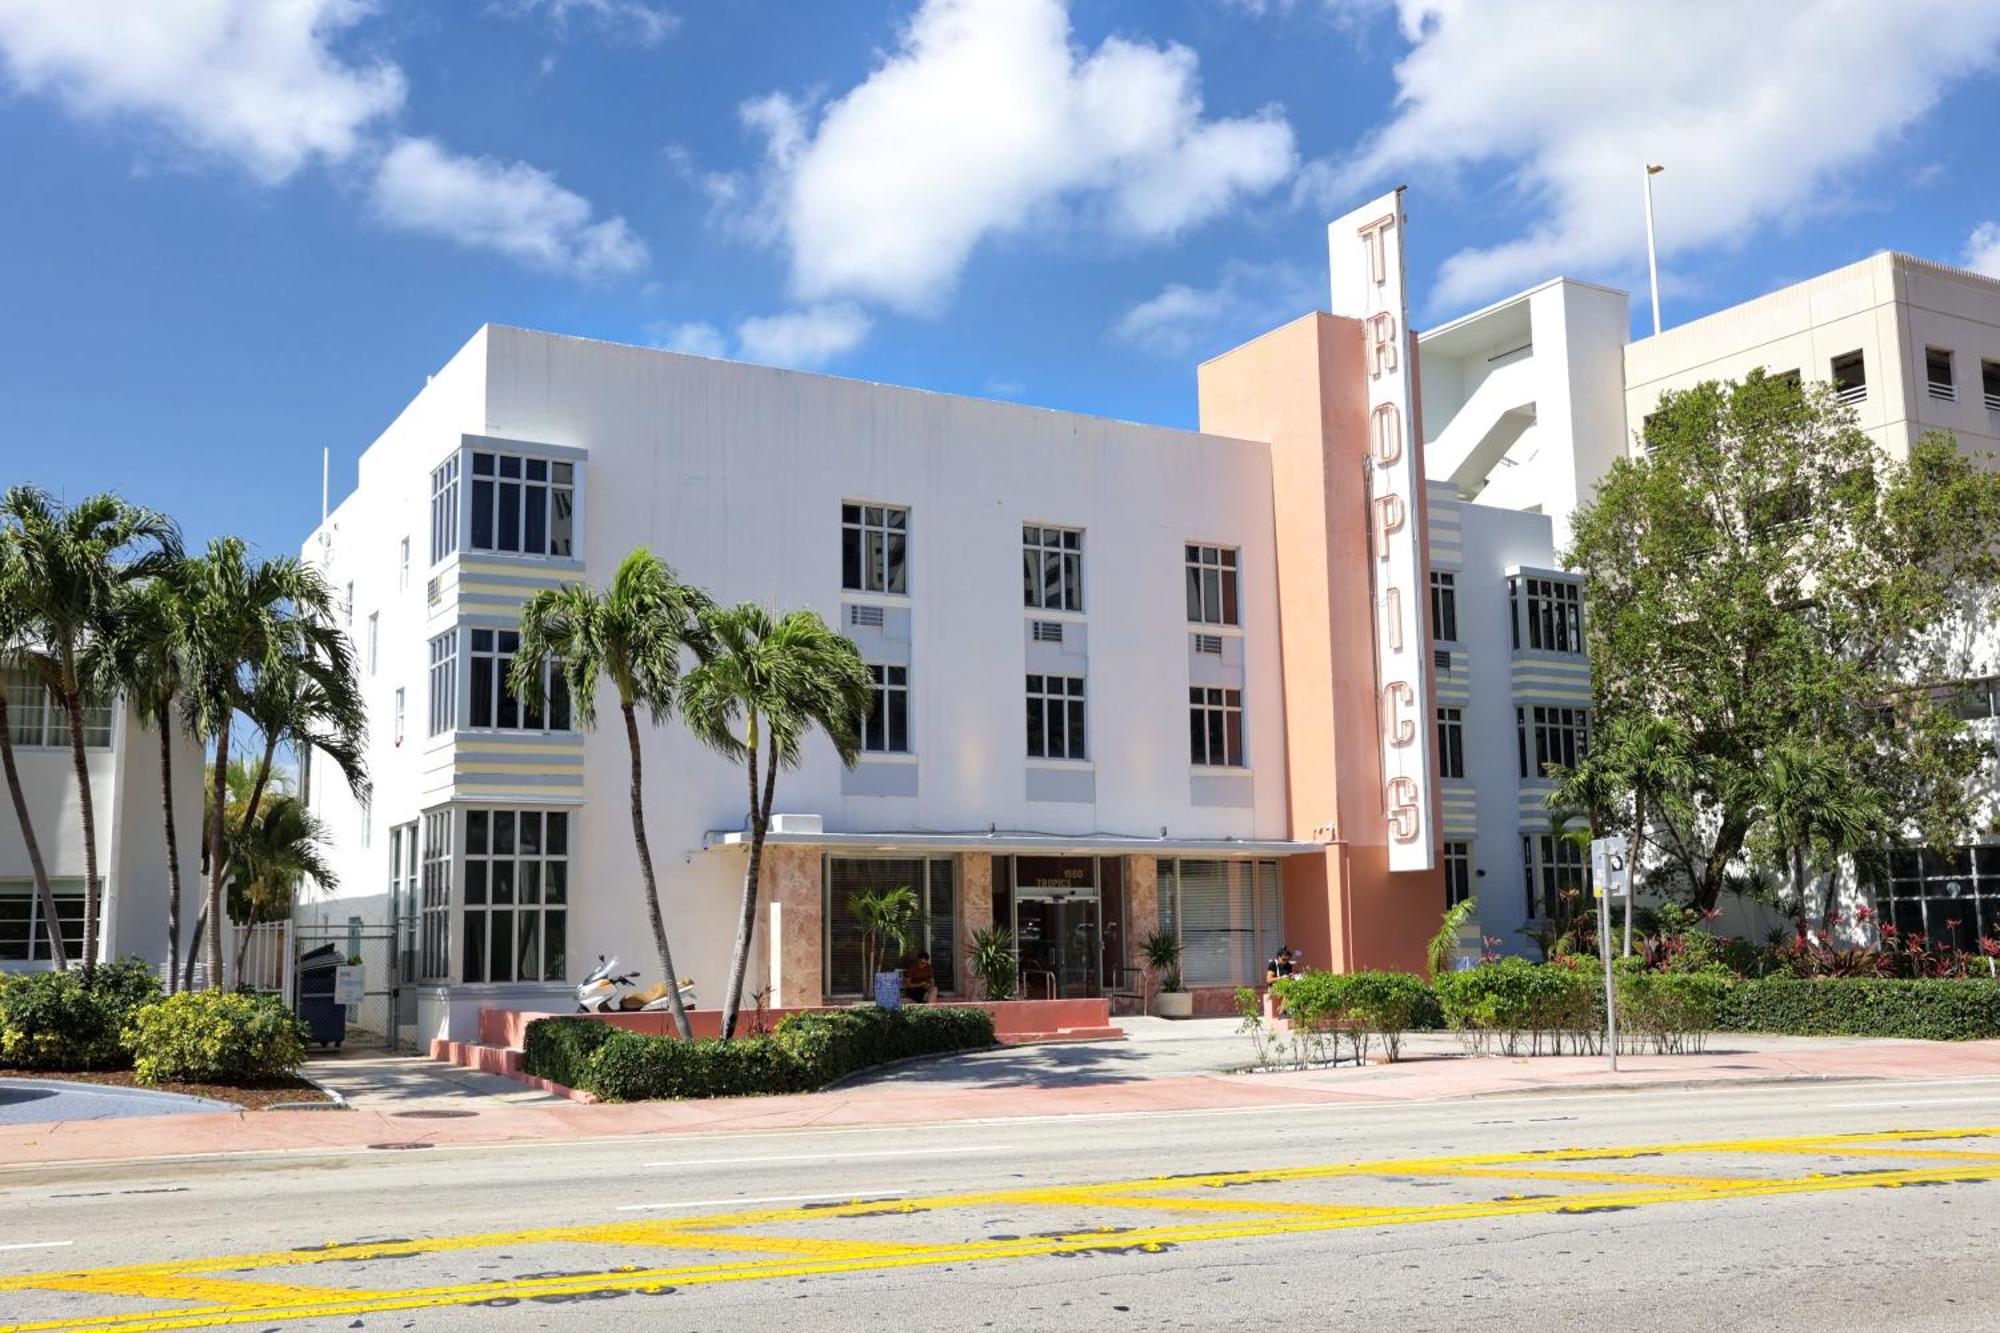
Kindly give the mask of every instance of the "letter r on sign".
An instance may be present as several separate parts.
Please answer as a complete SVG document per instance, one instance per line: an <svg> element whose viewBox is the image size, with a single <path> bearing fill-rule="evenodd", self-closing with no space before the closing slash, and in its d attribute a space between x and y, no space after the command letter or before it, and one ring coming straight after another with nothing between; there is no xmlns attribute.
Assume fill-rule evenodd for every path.
<svg viewBox="0 0 2000 1333"><path fill-rule="evenodd" d="M1371 378L1378 378L1385 373L1395 371L1397 367L1397 321L1395 316L1387 312L1378 312L1367 317Z"/></svg>

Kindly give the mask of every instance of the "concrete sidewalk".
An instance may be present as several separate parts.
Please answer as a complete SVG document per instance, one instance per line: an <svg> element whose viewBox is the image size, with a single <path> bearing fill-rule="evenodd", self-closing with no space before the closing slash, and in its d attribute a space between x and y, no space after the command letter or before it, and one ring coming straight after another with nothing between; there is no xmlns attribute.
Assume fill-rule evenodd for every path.
<svg viewBox="0 0 2000 1333"><path fill-rule="evenodd" d="M1750 1038L1730 1035L1702 1056L1626 1056L1613 1076L1601 1057L1503 1058L1423 1053L1393 1065L1287 1073L1135 1075L1108 1061L1104 1052L1130 1050L1129 1044L1056 1048L1033 1053L1038 1061L1067 1050L1086 1063L1051 1076L979 1080L890 1080L823 1093L779 1097L618 1105L522 1104L472 1097L454 1101L445 1117L433 1102L399 1108L394 1100L345 1112L264 1111L162 1118L0 1126L0 1165L218 1154L334 1152L785 1129L920 1124L1027 1117L1207 1111L1266 1107L1388 1104L1546 1091L1739 1084L1788 1080L1917 1080L2000 1076L2000 1042L1952 1043L1844 1039Z"/></svg>

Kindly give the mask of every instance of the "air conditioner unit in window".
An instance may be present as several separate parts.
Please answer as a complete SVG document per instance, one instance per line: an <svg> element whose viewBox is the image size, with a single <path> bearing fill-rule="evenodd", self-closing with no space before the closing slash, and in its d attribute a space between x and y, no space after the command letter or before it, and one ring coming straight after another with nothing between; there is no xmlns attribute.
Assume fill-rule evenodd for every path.
<svg viewBox="0 0 2000 1333"><path fill-rule="evenodd" d="M1032 641L1061 644L1064 640L1064 628L1061 622L1038 620L1032 622Z"/></svg>
<svg viewBox="0 0 2000 1333"><path fill-rule="evenodd" d="M1434 654L1435 669L1440 672L1449 673L1452 666L1452 655L1450 651L1445 649L1435 649Z"/></svg>
<svg viewBox="0 0 2000 1333"><path fill-rule="evenodd" d="M878 606L856 604L849 607L849 624L859 627L881 628L884 623L884 609Z"/></svg>
<svg viewBox="0 0 2000 1333"><path fill-rule="evenodd" d="M1223 638L1217 634L1194 634L1194 645L1196 653L1220 656L1222 652Z"/></svg>

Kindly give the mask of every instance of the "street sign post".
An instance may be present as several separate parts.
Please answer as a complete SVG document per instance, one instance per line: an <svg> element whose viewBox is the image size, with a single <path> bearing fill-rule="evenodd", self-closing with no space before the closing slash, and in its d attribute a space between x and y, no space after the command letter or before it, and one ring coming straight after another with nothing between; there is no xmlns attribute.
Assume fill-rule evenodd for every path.
<svg viewBox="0 0 2000 1333"><path fill-rule="evenodd" d="M1623 836L1613 835L1593 839L1590 847L1593 889L1597 904L1600 959L1603 971L1606 1023L1606 1047L1611 1071L1617 1072L1617 1028L1614 979L1610 944L1611 932L1608 901L1614 896L1624 898L1630 911L1630 878L1627 841Z"/></svg>

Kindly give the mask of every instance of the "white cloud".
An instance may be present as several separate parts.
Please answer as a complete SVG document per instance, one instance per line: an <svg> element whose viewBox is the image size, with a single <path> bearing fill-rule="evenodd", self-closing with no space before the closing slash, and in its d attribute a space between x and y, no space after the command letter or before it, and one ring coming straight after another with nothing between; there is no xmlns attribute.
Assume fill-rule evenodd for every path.
<svg viewBox="0 0 2000 1333"><path fill-rule="evenodd" d="M1114 337L1144 350L1179 360L1216 354L1248 338L1317 308L1320 282L1289 263L1262 264L1230 259L1215 285L1201 289L1176 282L1126 311L1111 329Z"/></svg>
<svg viewBox="0 0 2000 1333"><path fill-rule="evenodd" d="M234 161L265 182L283 181L311 159L339 162L356 153L372 124L398 111L406 89L400 70L389 62L349 63L332 52L332 43L373 10L365 0L33 0L0 0L0 62L13 83L28 92L52 94L83 116L139 116L165 129L184 148Z"/></svg>
<svg viewBox="0 0 2000 1333"><path fill-rule="evenodd" d="M1978 225L1969 236L1962 260L1965 267L1991 277L2000 278L2000 223L1986 221Z"/></svg>
<svg viewBox="0 0 2000 1333"><path fill-rule="evenodd" d="M743 121L766 141L764 196L750 203L790 255L794 290L808 302L857 297L915 311L934 311L947 298L972 250L984 239L1077 217L1121 237L1158 240L1183 230L1283 181L1296 163L1292 130L1276 108L1232 120L1204 117L1195 53L1179 45L1157 47L1112 37L1087 53L1072 46L1063 0L926 0L899 35L896 47L860 84L822 109L777 93L744 104Z"/></svg>
<svg viewBox="0 0 2000 1333"><path fill-rule="evenodd" d="M658 45L677 30L681 21L678 15L658 5L641 0L495 0L494 9L519 18L540 13L560 31L565 31L573 20L587 21L608 37L646 47Z"/></svg>
<svg viewBox="0 0 2000 1333"><path fill-rule="evenodd" d="M736 329L741 358L771 365L805 369L821 366L859 345L871 330L872 320L850 304L828 304L743 320Z"/></svg>
<svg viewBox="0 0 2000 1333"><path fill-rule="evenodd" d="M1331 212L1410 172L1448 181L1463 167L1498 165L1514 195L1541 215L1522 234L1492 247L1461 250L1444 263L1434 296L1445 305L1469 303L1562 272L1627 266L1643 255L1642 166L1650 160L1668 167L1655 186L1663 253L1736 243L1755 225L1788 225L1831 204L1846 172L1865 162L1929 112L1952 82L1991 65L2000 42L2000 6L1933 0L1861 5L1834 0L1749 4L1689 0L1675 5L1608 4L1579 0L1400 0L1401 26L1411 49L1397 66L1398 110L1351 162L1312 173L1319 205Z"/></svg>
<svg viewBox="0 0 2000 1333"><path fill-rule="evenodd" d="M645 331L651 343L668 350L709 357L725 357L792 369L817 369L856 348L873 328L868 315L848 303L816 306L743 319L736 326L733 337L715 324L700 321L650 324Z"/></svg>
<svg viewBox="0 0 2000 1333"><path fill-rule="evenodd" d="M371 204L378 217L394 226L450 239L469 248L492 250L535 268L587 277L632 271L646 263L646 249L620 217L594 221L590 202L558 184L551 174L524 163L458 155L427 138L402 138L383 156L371 188Z"/></svg>

